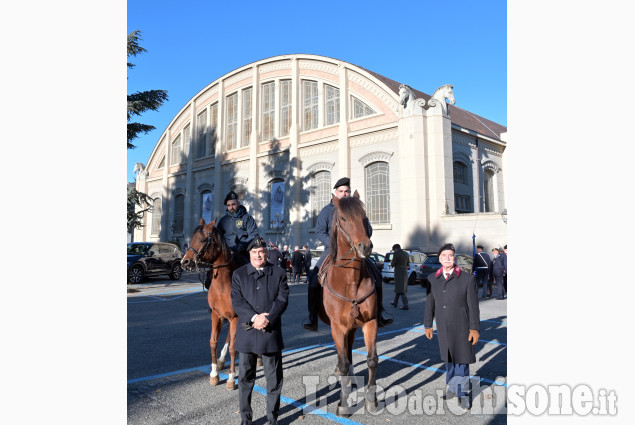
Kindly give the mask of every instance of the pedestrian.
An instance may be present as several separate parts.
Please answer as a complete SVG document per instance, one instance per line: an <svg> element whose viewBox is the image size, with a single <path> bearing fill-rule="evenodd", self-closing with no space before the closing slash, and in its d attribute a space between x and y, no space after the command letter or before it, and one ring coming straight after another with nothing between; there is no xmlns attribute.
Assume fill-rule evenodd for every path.
<svg viewBox="0 0 635 425"><path fill-rule="evenodd" d="M439 250L439 260L443 266L435 274L431 274L427 277L431 285L431 292L426 299L424 319L425 335L430 341L433 337L433 321L436 321L437 333L441 359L445 362L447 388L443 399L449 400L458 397L460 406L467 410L471 407L467 392L469 388L469 365L476 362L474 345L479 341L480 317L477 286L473 275L462 272L455 262L455 247L451 244L445 244Z"/></svg>
<svg viewBox="0 0 635 425"><path fill-rule="evenodd" d="M506 258L507 258L505 254L500 254L501 250L498 248L493 248L492 251L493 256L490 269L490 274L493 278L497 286L498 292L497 300L504 300L506 294L503 283L503 276L506 271L507 265Z"/></svg>
<svg viewBox="0 0 635 425"><path fill-rule="evenodd" d="M506 295L507 291L507 249L507 245L505 245L503 250L504 252L503 253L505 256L505 271L503 277L503 285L505 292Z"/></svg>
<svg viewBox="0 0 635 425"><path fill-rule="evenodd" d="M288 250L289 249L288 245L284 245L282 252L281 250L283 268L287 271L289 271L290 254Z"/></svg>
<svg viewBox="0 0 635 425"><path fill-rule="evenodd" d="M239 325L236 332L235 347L239 354L239 369L238 386L239 408L242 424L252 424L251 396L255 382L257 357L261 354L266 382L266 415L269 424L277 424L283 380L282 349L284 348L281 323L281 317L288 305L289 290L285 271L267 262L266 241L258 235L248 247L251 262L233 272L231 298L233 307L238 316Z"/></svg>
<svg viewBox="0 0 635 425"><path fill-rule="evenodd" d="M311 275L308 279L307 304L309 315L307 323L303 324L304 329L311 331L317 331L318 327L318 308L322 298L318 281L318 273L321 265L330 253L330 244L331 220L335 210L335 206L332 199L318 214L315 230L316 237L321 241L325 248L320 258L314 268ZM377 322L379 327L383 327L392 323L393 319L388 317L384 317L384 311L382 300L383 289L381 275L371 261L366 258L366 265L369 270L375 286L378 311ZM335 191L334 196L340 199L351 195L350 180L348 177L342 177L335 184L334 189ZM372 236L372 227L367 217L364 217L364 225L368 237Z"/></svg>
<svg viewBox="0 0 635 425"><path fill-rule="evenodd" d="M267 254L268 258L268 262L272 264L273 266L282 267L281 264L282 256L279 250L275 245L271 244L270 249Z"/></svg>
<svg viewBox="0 0 635 425"><path fill-rule="evenodd" d="M402 300L402 305L401 310L409 310L406 294L408 286L408 277L407 268L409 264L409 254L403 250L401 248L400 244L394 244L392 250L394 253L390 266L394 268L394 290L395 294L394 301L390 304L397 308L400 296Z"/></svg>
<svg viewBox="0 0 635 425"><path fill-rule="evenodd" d="M311 265L312 255L308 245L304 245L304 253L305 263L306 281L308 282L309 277L311 269Z"/></svg>
<svg viewBox="0 0 635 425"><path fill-rule="evenodd" d="M294 251L291 257L292 275L292 283L296 283L299 284L302 273L304 269L305 263L304 255L299 251L299 247L295 245Z"/></svg>
<svg viewBox="0 0 635 425"><path fill-rule="evenodd" d="M477 247L477 252L473 259L473 263L476 271L476 279L477 285L482 285L482 297L483 299L491 297L491 287L489 283L489 271L491 263L491 260L488 254L484 250L483 246L479 245Z"/></svg>

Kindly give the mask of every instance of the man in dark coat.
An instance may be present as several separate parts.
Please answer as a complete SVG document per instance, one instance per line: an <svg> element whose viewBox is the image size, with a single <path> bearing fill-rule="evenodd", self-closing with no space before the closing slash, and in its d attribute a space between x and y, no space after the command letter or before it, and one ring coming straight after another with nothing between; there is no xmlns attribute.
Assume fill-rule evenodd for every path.
<svg viewBox="0 0 635 425"><path fill-rule="evenodd" d="M239 374L238 383L241 424L252 424L251 396L256 376L256 365L258 354L262 355L262 359L267 388L266 413L269 424L277 424L283 380L283 372L281 351L284 347L281 326L281 317L288 305L289 290L285 271L266 262L266 242L259 235L249 244L250 263L236 270L232 278L231 298L233 307L238 316L239 323L236 334L235 347L239 354Z"/></svg>
<svg viewBox="0 0 635 425"><path fill-rule="evenodd" d="M292 283L300 283L300 279L304 269L305 262L304 255L299 251L299 247L295 245L294 251L291 257L292 275Z"/></svg>
<svg viewBox="0 0 635 425"><path fill-rule="evenodd" d="M321 265L329 254L330 241L331 221L335 208L332 199L321 211L318 216L315 228L315 233L318 239L321 241L325 248L320 258L316 264L309 279L308 294L307 292L309 316L308 322L303 325L304 329L312 331L317 331L318 327L318 308L322 298L318 281L318 273ZM382 292L383 294L382 281L381 276L377 268L370 260L366 259L366 266L370 270L376 289L379 317L377 318L378 326L381 327L390 324L393 320L390 318L383 317ZM343 177L337 181L334 187L336 197L340 199L351 195L350 180L348 177ZM367 217L364 217L364 224L368 238L372 235L372 227Z"/></svg>
<svg viewBox="0 0 635 425"><path fill-rule="evenodd" d="M268 258L268 262L275 266L281 267L282 256L279 250L275 245L271 244L270 245L270 249L267 254Z"/></svg>
<svg viewBox="0 0 635 425"><path fill-rule="evenodd" d="M505 272L503 276L503 285L505 293L506 295L507 291L507 270L505 266ZM505 264L507 267L507 245L505 245L501 254L501 255L505 255Z"/></svg>
<svg viewBox="0 0 635 425"><path fill-rule="evenodd" d="M469 400L467 393L469 386L469 364L476 362L474 345L479 341L480 317L477 286L473 275L465 273L455 264L455 250L453 244L445 244L439 251L439 260L443 266L434 274L429 274L428 279L431 285L431 291L426 300L424 320L425 335L430 341L433 337L433 322L436 318L437 332L441 358L446 364L446 382L448 386L445 397L446 401L458 395L460 404L464 409L469 409Z"/></svg>
<svg viewBox="0 0 635 425"><path fill-rule="evenodd" d="M491 295L491 287L488 283L489 277L490 272L489 271L491 263L491 260L489 256L484 250L483 246L479 245L477 247L477 252L473 259L474 268L476 272L476 281L478 286L479 282L482 286L482 299L489 298Z"/></svg>
<svg viewBox="0 0 635 425"><path fill-rule="evenodd" d="M494 279L496 283L498 291L497 300L505 300L505 292L503 282L503 276L506 272L507 268L507 258L505 254L501 255L499 248L493 248L492 251L493 255L492 264L491 262L490 272Z"/></svg>
<svg viewBox="0 0 635 425"><path fill-rule="evenodd" d="M394 268L394 288L395 296L394 301L390 304L397 308L400 296L402 299L402 306L400 309L405 310L409 310L406 294L408 286L408 276L407 269L409 262L409 255L406 251L402 250L400 244L396 244L392 246L393 256L390 266Z"/></svg>
<svg viewBox="0 0 635 425"><path fill-rule="evenodd" d="M312 256L311 252L308 246L309 245L304 245L304 249L305 267L306 277L308 283L310 272L310 271Z"/></svg>

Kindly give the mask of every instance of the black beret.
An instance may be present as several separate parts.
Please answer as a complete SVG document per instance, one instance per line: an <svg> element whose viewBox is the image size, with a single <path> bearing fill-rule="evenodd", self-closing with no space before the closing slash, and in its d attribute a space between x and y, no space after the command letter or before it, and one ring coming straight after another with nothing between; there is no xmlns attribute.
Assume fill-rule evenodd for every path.
<svg viewBox="0 0 635 425"><path fill-rule="evenodd" d="M226 196L224 200L224 205L226 205L229 199L230 200L236 200L238 199L238 195L233 191L230 191Z"/></svg>
<svg viewBox="0 0 635 425"><path fill-rule="evenodd" d="M482 245L477 245L477 248L484 249Z"/></svg>
<svg viewBox="0 0 635 425"><path fill-rule="evenodd" d="M450 243L446 243L440 248L438 252L438 256L440 256L441 253L446 250L451 250L454 252L456 252L454 245Z"/></svg>
<svg viewBox="0 0 635 425"><path fill-rule="evenodd" d="M336 189L341 186L349 186L350 188L350 178L346 177L343 177L338 180L333 188L334 189Z"/></svg>
<svg viewBox="0 0 635 425"><path fill-rule="evenodd" d="M266 241L262 237L258 235L250 242L247 248L247 251L251 251L249 250L256 248L261 248L265 249L266 247Z"/></svg>

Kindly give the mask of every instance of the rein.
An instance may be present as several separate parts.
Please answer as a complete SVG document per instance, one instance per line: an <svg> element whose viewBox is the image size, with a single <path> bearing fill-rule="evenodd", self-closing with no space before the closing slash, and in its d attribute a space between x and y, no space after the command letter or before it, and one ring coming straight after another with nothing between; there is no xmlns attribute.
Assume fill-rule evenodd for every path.
<svg viewBox="0 0 635 425"><path fill-rule="evenodd" d="M337 265L333 261L333 265L337 267L359 269L361 272L361 265L362 259L357 257L357 251L355 250L353 241L349 234L343 229L339 223L339 213L336 222L336 227L337 231L342 232L350 246L350 248L343 256L336 259L337 260L348 260L346 263ZM330 286L327 279L324 284L330 292L338 298L351 303L351 309L350 314L353 318L357 318L360 314L359 305L377 291L374 285L373 286L369 293L361 297L354 299L350 299L334 291ZM360 262L360 266L346 266L354 261ZM350 259L345 257L352 251L354 256Z"/></svg>

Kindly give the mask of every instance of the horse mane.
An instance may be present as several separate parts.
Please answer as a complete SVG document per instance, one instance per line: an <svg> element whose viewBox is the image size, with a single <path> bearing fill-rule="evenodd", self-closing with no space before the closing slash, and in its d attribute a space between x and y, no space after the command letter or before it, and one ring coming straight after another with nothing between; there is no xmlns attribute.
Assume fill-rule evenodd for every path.
<svg viewBox="0 0 635 425"><path fill-rule="evenodd" d="M330 244L330 256L332 261L334 262L337 256L337 230L336 221L341 213L342 214L351 220L355 220L363 223L364 218L366 214L364 204L359 198L353 197L344 197L339 200L339 208L336 207L331 221Z"/></svg>
<svg viewBox="0 0 635 425"><path fill-rule="evenodd" d="M212 226L212 237L216 239L216 242L220 245L221 251L227 261L231 257L230 251L226 243L224 238L222 229ZM194 234L199 232L203 233L204 229L206 225L198 225L194 230Z"/></svg>

